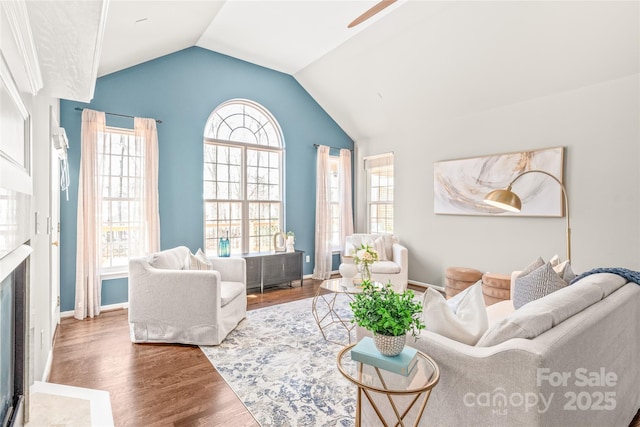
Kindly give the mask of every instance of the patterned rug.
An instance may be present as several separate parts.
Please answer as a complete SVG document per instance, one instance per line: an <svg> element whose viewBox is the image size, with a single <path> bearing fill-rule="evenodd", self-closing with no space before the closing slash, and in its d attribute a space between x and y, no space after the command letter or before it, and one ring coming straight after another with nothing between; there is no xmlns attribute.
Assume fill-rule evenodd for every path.
<svg viewBox="0 0 640 427"><path fill-rule="evenodd" d="M336 356L342 346L325 341L316 324L312 314L312 298L251 311L235 330L230 333L220 346L200 346L204 353L256 419L263 426L354 426L356 388L341 375L336 366ZM350 311L346 298L338 298L336 309L342 316L349 317ZM328 332L330 339L341 341L346 339L346 332L331 327Z"/></svg>

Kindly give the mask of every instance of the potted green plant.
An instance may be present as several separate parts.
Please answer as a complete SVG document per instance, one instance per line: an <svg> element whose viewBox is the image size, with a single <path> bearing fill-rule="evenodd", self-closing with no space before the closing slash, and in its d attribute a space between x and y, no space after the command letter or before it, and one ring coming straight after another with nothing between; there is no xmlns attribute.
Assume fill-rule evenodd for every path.
<svg viewBox="0 0 640 427"><path fill-rule="evenodd" d="M354 295L354 301L349 303L354 315L353 322L373 333L375 346L385 356L395 356L401 352L406 342L407 333L411 332L412 336L417 339L419 331L425 327L421 316L423 307L421 302L414 300L414 292L408 289L401 293L394 292L391 282L385 285L377 286L367 280L362 283L362 292Z"/></svg>

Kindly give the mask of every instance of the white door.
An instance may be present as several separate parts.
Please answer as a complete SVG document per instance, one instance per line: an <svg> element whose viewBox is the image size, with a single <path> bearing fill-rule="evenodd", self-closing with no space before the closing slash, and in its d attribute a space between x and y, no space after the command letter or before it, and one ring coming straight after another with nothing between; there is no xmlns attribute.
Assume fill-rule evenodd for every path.
<svg viewBox="0 0 640 427"><path fill-rule="evenodd" d="M48 217L49 234L50 238L50 281L51 287L50 291L51 299L51 338L54 338L56 327L60 321L60 253L59 249L60 241L60 174L61 170L60 163L60 159L56 151L50 143L51 175L50 180L51 184L50 191L50 204L49 202L50 211ZM50 124L58 123L54 116L53 107L50 107Z"/></svg>

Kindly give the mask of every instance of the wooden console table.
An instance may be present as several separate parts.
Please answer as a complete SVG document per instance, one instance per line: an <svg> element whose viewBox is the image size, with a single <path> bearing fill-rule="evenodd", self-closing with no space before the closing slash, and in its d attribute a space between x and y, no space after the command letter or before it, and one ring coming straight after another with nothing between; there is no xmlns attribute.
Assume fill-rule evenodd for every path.
<svg viewBox="0 0 640 427"><path fill-rule="evenodd" d="M300 250L296 250L293 252L266 252L242 254L238 255L244 258L246 262L246 274L247 290L255 289L259 288L261 293L264 291L264 287L267 286L289 282L290 286L292 281L296 280L300 280L301 287L303 282L303 259L304 251Z"/></svg>

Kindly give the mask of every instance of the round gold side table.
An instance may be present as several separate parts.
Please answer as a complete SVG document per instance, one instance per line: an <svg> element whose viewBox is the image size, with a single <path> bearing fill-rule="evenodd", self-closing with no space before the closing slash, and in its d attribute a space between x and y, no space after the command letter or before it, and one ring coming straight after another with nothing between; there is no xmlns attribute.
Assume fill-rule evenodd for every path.
<svg viewBox="0 0 640 427"><path fill-rule="evenodd" d="M410 425L417 426L423 414L431 392L439 380L439 368L433 359L422 352L417 352L418 361L408 376L398 374L370 365L352 360L350 350L357 344L353 344L342 348L337 357L337 366L342 375L358 387L355 426L360 427L362 423L362 396L365 396L379 420L385 426L391 425L400 426ZM387 422L386 418L395 416L395 420ZM420 401L417 410L412 411L415 404ZM413 423L408 423L409 414L413 419ZM381 396L377 400L375 396Z"/></svg>

